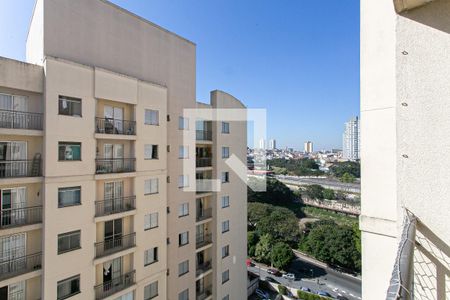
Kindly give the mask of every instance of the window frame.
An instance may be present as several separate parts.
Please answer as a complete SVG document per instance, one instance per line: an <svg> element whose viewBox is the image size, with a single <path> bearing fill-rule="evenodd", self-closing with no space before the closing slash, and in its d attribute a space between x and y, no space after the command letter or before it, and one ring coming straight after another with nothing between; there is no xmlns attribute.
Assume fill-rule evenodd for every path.
<svg viewBox="0 0 450 300"><path fill-rule="evenodd" d="M226 196L222 196L221 199L221 208L226 208L230 207L230 199L229 195L224 195ZM224 199L228 199L227 200L225 204L224 206Z"/></svg>
<svg viewBox="0 0 450 300"><path fill-rule="evenodd" d="M57 235L57 255L60 255L69 252L75 251L81 249L81 230L75 230L73 231L61 233ZM63 238L69 238L69 243L68 241L69 246L67 249L61 250L60 249L60 239L62 239ZM71 246L72 240L72 236L76 236L77 233L78 235L78 245L76 246Z"/></svg>
<svg viewBox="0 0 450 300"><path fill-rule="evenodd" d="M189 300L189 289L189 288L182 291L178 294L178 300Z"/></svg>
<svg viewBox="0 0 450 300"><path fill-rule="evenodd" d="M81 186L73 186L69 187L59 187L58 190L58 208L63 208L67 207L78 206L82 204L81 200L82 196L81 191ZM74 203L66 205L63 205L60 201L60 195L61 193L66 191L70 191L71 190L79 190L79 196L78 203Z"/></svg>
<svg viewBox="0 0 450 300"><path fill-rule="evenodd" d="M159 178L155 177L151 178L149 178L144 180L144 195L148 195L157 194L159 193ZM155 181L156 181L156 192L152 192L152 187L154 187L155 186L151 183ZM147 186L147 182L150 182L149 190L150 190L147 194L146 188L147 190L146 184Z"/></svg>
<svg viewBox="0 0 450 300"><path fill-rule="evenodd" d="M229 173L228 171L225 171L221 173L221 183L228 183L230 182L230 178Z"/></svg>
<svg viewBox="0 0 450 300"><path fill-rule="evenodd" d="M82 144L81 142L65 141L58 141L58 162L71 162L82 161ZM60 147L62 147L63 146L71 146L71 147L75 146L79 146L80 159L61 159L60 154Z"/></svg>
<svg viewBox="0 0 450 300"><path fill-rule="evenodd" d="M155 144L145 144L144 147L144 160L158 160L159 158L159 146ZM149 146L151 146L152 150L151 148L152 156L150 158L146 156L147 150L146 148ZM156 156L155 154L156 152Z"/></svg>
<svg viewBox="0 0 450 300"><path fill-rule="evenodd" d="M149 300L154 298L158 296L159 294L159 287L158 280L157 280L153 282L152 282L145 286L144 287L144 300ZM152 291L152 287L151 286L156 284L156 294L150 294L146 299L145 294L147 288L149 289L149 293L153 292Z"/></svg>
<svg viewBox="0 0 450 300"><path fill-rule="evenodd" d="M61 300L69 298L80 293L81 293L81 285L80 274L64 279L57 282L57 300ZM73 280L77 280L78 282L78 291L65 295L64 296L58 295L58 289L61 284L68 283L71 285L71 283Z"/></svg>
<svg viewBox="0 0 450 300"><path fill-rule="evenodd" d="M230 132L230 124L231 123L222 121L221 132L223 134L229 134Z"/></svg>
<svg viewBox="0 0 450 300"><path fill-rule="evenodd" d="M223 233L221 234L226 233L230 231L230 221L228 220L224 220L226 221L222 221L222 227L221 225L222 232Z"/></svg>
<svg viewBox="0 0 450 300"><path fill-rule="evenodd" d="M228 269L223 272L222 273L222 284L223 284L229 281L230 279L229 273L229 269ZM224 279L224 277L225 273L226 275Z"/></svg>
<svg viewBox="0 0 450 300"><path fill-rule="evenodd" d="M179 244L178 242L179 247L182 247L189 244L189 231L187 231L179 233ZM182 243L182 239L185 235L186 239L185 237L185 243Z"/></svg>
<svg viewBox="0 0 450 300"><path fill-rule="evenodd" d="M186 118L182 116L179 116L178 121L178 129L181 130L189 130L189 118Z"/></svg>
<svg viewBox="0 0 450 300"><path fill-rule="evenodd" d="M159 118L159 110L151 109L144 109L144 124L147 125L158 126L160 125ZM152 122L152 121L151 117L153 112L156 113L156 123ZM147 113L149 113L150 118L150 122L148 124L147 119Z"/></svg>
<svg viewBox="0 0 450 300"><path fill-rule="evenodd" d="M159 227L159 212L152 212L154 213L145 214L144 217L144 231L145 231L157 228ZM155 216L156 214L156 225L152 226L152 216ZM147 216L149 219L149 223L148 221L149 227L146 227L147 222L146 221Z"/></svg>
<svg viewBox="0 0 450 300"><path fill-rule="evenodd" d="M222 149L222 159L225 159L230 157L230 147L226 146L223 146Z"/></svg>
<svg viewBox="0 0 450 300"><path fill-rule="evenodd" d="M189 215L189 202L184 202L186 203L182 203L179 205L178 212L178 217L180 218L185 217ZM183 214L179 214L181 213L183 212ZM186 207L187 209L184 208ZM184 213L185 212L187 213Z"/></svg>
<svg viewBox="0 0 450 300"><path fill-rule="evenodd" d="M82 116L82 98L72 97L62 95L58 95L58 115L74 117L77 117L81 118ZM80 108L80 115L67 113L61 113L61 100L64 99L67 101L71 103L75 103L79 102ZM70 109L68 105L69 111Z"/></svg>
<svg viewBox="0 0 450 300"><path fill-rule="evenodd" d="M188 159L189 157L189 147L185 145L180 145L179 148L178 158L181 159Z"/></svg>
<svg viewBox="0 0 450 300"><path fill-rule="evenodd" d="M144 267L148 266L155 263L159 261L158 254L158 247L154 247L149 249L148 249L144 251ZM146 254L150 252L148 251L152 251L152 256L153 260L149 262L147 262L147 258L150 257Z"/></svg>
<svg viewBox="0 0 450 300"><path fill-rule="evenodd" d="M222 247L222 259L223 259L229 256L230 255L230 251L229 246L230 246L229 244ZM224 255L224 251L226 249L225 253Z"/></svg>
<svg viewBox="0 0 450 300"><path fill-rule="evenodd" d="M185 260L185 261L179 263L178 266L178 277L180 277L188 273L189 273L189 260ZM186 270L182 271L184 272L179 272L181 271L181 266L186 266Z"/></svg>
<svg viewBox="0 0 450 300"><path fill-rule="evenodd" d="M187 175L179 175L178 180L178 188L182 188L189 187L189 176ZM182 185L180 185L180 181L181 177L183 180Z"/></svg>

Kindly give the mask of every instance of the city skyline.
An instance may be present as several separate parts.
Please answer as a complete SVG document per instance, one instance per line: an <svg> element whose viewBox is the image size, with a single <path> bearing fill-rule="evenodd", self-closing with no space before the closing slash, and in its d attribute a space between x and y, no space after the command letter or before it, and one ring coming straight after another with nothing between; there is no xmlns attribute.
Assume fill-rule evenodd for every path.
<svg viewBox="0 0 450 300"><path fill-rule="evenodd" d="M320 3L311 2L305 3L288 2L282 8L262 2L256 6L251 3L232 1L217 3L182 1L156 1L146 2L116 0L112 2L196 43L197 47L197 100L204 103L209 97L209 91L218 86L240 99L246 99L249 108L267 108L267 137L276 138L278 148L291 147L302 150L304 140L313 140L316 149L341 148L341 140L344 121L359 112L359 1L344 3L330 2L325 10ZM7 57L23 60L25 53L24 43L35 0L25 0L14 2L1 2L0 7L0 36L4 42L0 46L0 52ZM217 10L221 12L221 23L216 18ZM247 13L251 8L255 14ZM323 26L315 26L318 22Z"/></svg>

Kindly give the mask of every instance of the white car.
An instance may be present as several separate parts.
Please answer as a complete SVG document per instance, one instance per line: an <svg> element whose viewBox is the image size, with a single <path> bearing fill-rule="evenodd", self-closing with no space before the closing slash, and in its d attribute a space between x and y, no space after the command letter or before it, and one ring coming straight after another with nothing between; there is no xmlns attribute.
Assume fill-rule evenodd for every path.
<svg viewBox="0 0 450 300"><path fill-rule="evenodd" d="M292 273L285 273L287 274L283 274L282 277L289 280L295 280L295 275Z"/></svg>
<svg viewBox="0 0 450 300"><path fill-rule="evenodd" d="M266 292L260 289L256 289L255 294L256 292L257 297L258 296L262 299L269 299L269 294Z"/></svg>

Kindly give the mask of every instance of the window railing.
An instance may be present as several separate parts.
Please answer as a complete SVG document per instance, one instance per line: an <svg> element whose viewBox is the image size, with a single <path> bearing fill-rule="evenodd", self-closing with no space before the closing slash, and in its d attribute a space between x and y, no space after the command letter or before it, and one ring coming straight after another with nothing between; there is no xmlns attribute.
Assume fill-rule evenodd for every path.
<svg viewBox="0 0 450 300"><path fill-rule="evenodd" d="M208 208L206 209L199 209L197 210L196 219L197 222L200 221L207 219L212 217L212 208Z"/></svg>
<svg viewBox="0 0 450 300"><path fill-rule="evenodd" d="M208 130L196 130L196 140L203 141L212 141L212 131Z"/></svg>
<svg viewBox="0 0 450 300"><path fill-rule="evenodd" d="M118 158L114 159L96 159L96 174L118 173L129 172L134 172L135 170L135 158Z"/></svg>
<svg viewBox="0 0 450 300"><path fill-rule="evenodd" d="M36 158L31 160L12 160L0 161L0 178L6 178L27 177L34 177L41 176L41 158Z"/></svg>
<svg viewBox="0 0 450 300"><path fill-rule="evenodd" d="M134 121L123 120L110 118L96 118L96 133L109 134L132 135L136 135L136 122Z"/></svg>
<svg viewBox="0 0 450 300"><path fill-rule="evenodd" d="M211 269L212 267L212 261L210 260L208 261L206 261L200 264L197 264L196 269L196 276L200 276L200 275L205 273Z"/></svg>
<svg viewBox="0 0 450 300"><path fill-rule="evenodd" d="M206 167L211 167L212 165L212 158L210 157L196 157L196 166L197 168Z"/></svg>
<svg viewBox="0 0 450 300"><path fill-rule="evenodd" d="M212 243L212 234L210 233L211 234L196 235L196 247L197 249L205 246Z"/></svg>
<svg viewBox="0 0 450 300"><path fill-rule="evenodd" d="M124 212L135 209L136 208L135 203L136 196L131 196L127 197L118 197L101 201L95 201L96 211L95 217L109 215Z"/></svg>
<svg viewBox="0 0 450 300"><path fill-rule="evenodd" d="M1 109L0 112L0 128L25 129L42 130L43 126L43 114L41 113L26 112L18 111L5 110Z"/></svg>
<svg viewBox="0 0 450 300"><path fill-rule="evenodd" d="M212 295L212 285L210 285L201 290L202 291L197 290L196 293L197 293L196 300L202 300L206 299L210 296Z"/></svg>
<svg viewBox="0 0 450 300"><path fill-rule="evenodd" d="M112 254L132 247L136 245L135 241L136 239L136 233L130 233L132 234L124 235L105 240L101 242L94 243L95 249L95 257L97 258Z"/></svg>
<svg viewBox="0 0 450 300"><path fill-rule="evenodd" d="M42 259L42 254L40 251L39 253L28 255L7 260L0 261L0 281L5 279L10 278L26 273L41 269L42 265L41 261Z"/></svg>
<svg viewBox="0 0 450 300"><path fill-rule="evenodd" d="M42 206L32 206L34 207L16 208L18 209L4 210L0 211L0 227L1 229L21 226L39 223L43 222L42 221Z"/></svg>
<svg viewBox="0 0 450 300"><path fill-rule="evenodd" d="M98 300L103 299L110 296L131 286L135 284L135 270L124 274L118 277L106 282L104 282L94 287L95 293L95 299Z"/></svg>

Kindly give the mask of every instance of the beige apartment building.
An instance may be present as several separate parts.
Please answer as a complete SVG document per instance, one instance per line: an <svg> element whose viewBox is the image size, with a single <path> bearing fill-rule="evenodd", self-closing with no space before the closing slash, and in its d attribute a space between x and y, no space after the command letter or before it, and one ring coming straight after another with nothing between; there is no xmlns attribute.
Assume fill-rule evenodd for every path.
<svg viewBox="0 0 450 300"><path fill-rule="evenodd" d="M47 299L168 299L172 300L245 299L247 294L246 249L246 185L226 162L232 154L245 163L246 147L246 121L186 118L185 109L246 109L239 100L221 91L212 91L209 104L197 103L196 98L196 46L191 42L104 0L37 0L30 25L26 47L26 63L0 57L0 299L28 300ZM219 179L220 190L213 191L203 188L201 179ZM186 140L186 132L191 132L193 138Z"/></svg>
<svg viewBox="0 0 450 300"><path fill-rule="evenodd" d="M450 162L448 155L450 140L450 87L449 83L450 69L450 0L361 0L361 148L362 202L360 224L362 232L362 292L364 300L395 299L450 299Z"/></svg>

